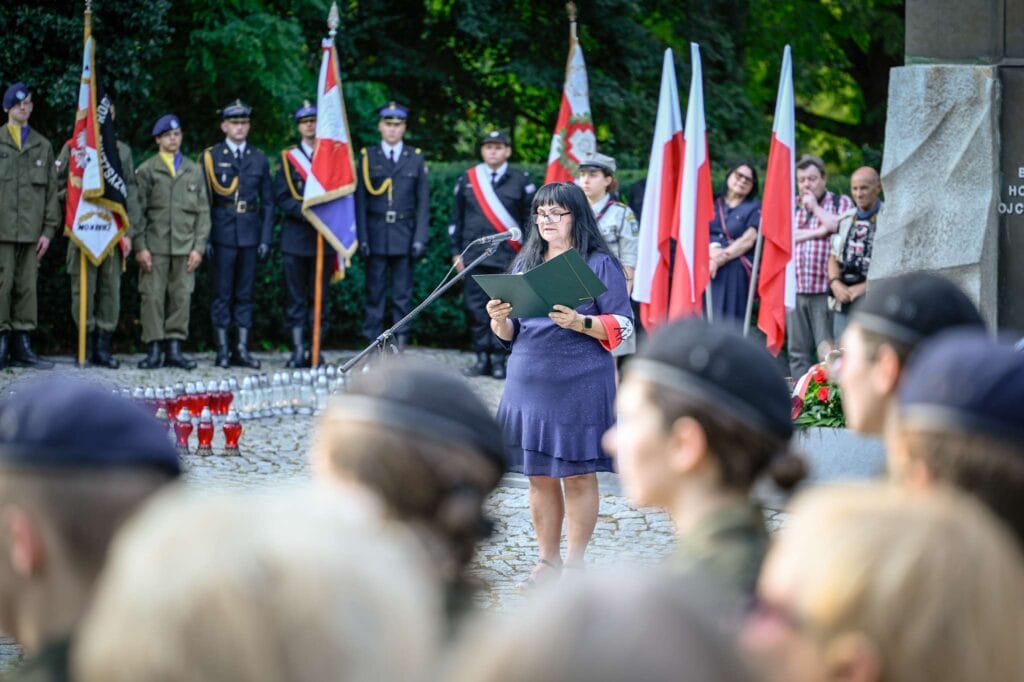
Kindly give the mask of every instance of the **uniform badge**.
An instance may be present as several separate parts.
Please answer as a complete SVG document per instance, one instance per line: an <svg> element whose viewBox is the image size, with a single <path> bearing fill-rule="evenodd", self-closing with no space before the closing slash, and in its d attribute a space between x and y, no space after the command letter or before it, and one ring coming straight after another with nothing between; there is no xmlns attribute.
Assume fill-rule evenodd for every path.
<svg viewBox="0 0 1024 682"><path fill-rule="evenodd" d="M42 159L37 159L35 163L35 164L37 167L41 167L45 164L44 163Z"/></svg>
<svg viewBox="0 0 1024 682"><path fill-rule="evenodd" d="M228 179L226 174L222 174L221 178L222 178L221 182L222 184L226 184L228 183Z"/></svg>
<svg viewBox="0 0 1024 682"><path fill-rule="evenodd" d="M232 165L231 163L222 162L218 162L218 166L223 167L229 168L233 166Z"/></svg>
<svg viewBox="0 0 1024 682"><path fill-rule="evenodd" d="M190 192L196 192L198 188L198 184L196 183L189 183L187 186L187 190Z"/></svg>

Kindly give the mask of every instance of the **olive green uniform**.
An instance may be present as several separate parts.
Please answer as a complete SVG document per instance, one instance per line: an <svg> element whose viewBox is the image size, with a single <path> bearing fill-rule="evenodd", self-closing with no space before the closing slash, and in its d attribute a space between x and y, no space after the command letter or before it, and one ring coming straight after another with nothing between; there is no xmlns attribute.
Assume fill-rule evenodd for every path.
<svg viewBox="0 0 1024 682"><path fill-rule="evenodd" d="M664 567L673 573L686 574L696 572L736 597L745 598L753 596L759 571L767 549L769 540L762 510L754 503L744 502L720 510L710 515L678 539L677 551L667 559Z"/></svg>
<svg viewBox="0 0 1024 682"><path fill-rule="evenodd" d="M65 638L53 642L47 645L34 656L26 657L22 663L15 669L6 673L1 679L5 682L67 682L70 678L70 639Z"/></svg>
<svg viewBox="0 0 1024 682"><path fill-rule="evenodd" d="M49 141L33 129L29 132L21 150L13 139L6 124L0 124L0 333L33 331L37 325L37 305L36 284L38 265L35 246L42 235L52 240L60 221L56 192L56 172L52 147Z"/></svg>
<svg viewBox="0 0 1024 682"><path fill-rule="evenodd" d="M119 248L115 247L98 268L87 261L87 304L86 327L89 332L97 331L113 333L118 323L120 307L120 285L123 259ZM130 146L118 140L117 145L123 176L127 187L126 208L129 226L124 235L131 238L140 219L138 199L138 190ZM71 293L71 311L75 326L79 324L80 248L69 240L66 265L70 277ZM57 160L57 182L58 200L61 205L65 203L69 155L69 147L65 143Z"/></svg>
<svg viewBox="0 0 1024 682"><path fill-rule="evenodd" d="M141 218L135 232L133 247L136 253L147 249L152 254L153 266L151 273L139 272L140 309L143 342L148 343L169 339L185 340L188 335L191 295L194 288L195 273L186 272L188 256L191 251L204 252L210 232L210 215L205 183L199 165L184 157L174 177L160 156L156 154L140 165L136 173Z"/></svg>

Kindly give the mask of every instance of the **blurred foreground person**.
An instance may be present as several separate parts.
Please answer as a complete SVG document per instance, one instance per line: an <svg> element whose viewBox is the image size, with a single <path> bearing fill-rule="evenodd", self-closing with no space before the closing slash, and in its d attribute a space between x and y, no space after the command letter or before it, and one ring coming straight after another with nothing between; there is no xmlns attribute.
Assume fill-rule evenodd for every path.
<svg viewBox="0 0 1024 682"><path fill-rule="evenodd" d="M0 629L20 642L28 658L9 678L17 680L67 680L69 641L92 597L94 585L104 563L108 546L119 526L155 491L180 475L179 458L164 429L142 409L100 387L61 377L15 387L0 403Z"/></svg>
<svg viewBox="0 0 1024 682"><path fill-rule="evenodd" d="M440 614L434 586L417 549L400 529L376 523L369 514L334 497L299 489L268 497L240 494L200 495L179 490L160 498L129 524L115 542L92 609L84 621L73 655L75 677L83 682L153 681L226 682L322 682L326 680L423 680L433 665Z"/></svg>
<svg viewBox="0 0 1024 682"><path fill-rule="evenodd" d="M920 342L945 330L960 327L984 328L984 323L976 307L956 284L941 276L924 272L912 272L879 282L872 282L853 313L841 340L843 355L838 379L842 391L843 409L849 429L866 434L882 434L894 403L901 374L911 354Z"/></svg>
<svg viewBox="0 0 1024 682"><path fill-rule="evenodd" d="M382 504L384 514L405 523L421 533L431 550L441 577L448 587L449 613L462 611L470 605L469 581L465 572L479 541L489 535L492 523L484 516L483 503L503 475L505 463L501 431L491 412L461 378L437 369L394 360L368 374L358 376L343 395L335 397L320 423L311 452L312 465L316 476L344 487L347 496L355 492L368 493Z"/></svg>
<svg viewBox="0 0 1024 682"><path fill-rule="evenodd" d="M763 512L749 497L754 480L767 471L781 487L792 488L806 473L802 461L787 452L793 431L786 382L778 366L762 346L746 339L729 326L713 325L692 319L661 326L626 368L617 401L618 424L605 434L605 449L615 455L626 493L635 505L664 507L670 512L678 532L678 548L666 565L679 573L697 571L735 595L752 595L768 541Z"/></svg>
<svg viewBox="0 0 1024 682"><path fill-rule="evenodd" d="M1015 532L1019 543L1024 549L1024 356L1011 346L997 343L982 331L961 330L946 333L923 345L907 369L901 382L894 428L887 431L886 442L890 474L897 480L915 489L929 489L944 483L951 484L979 498Z"/></svg>
<svg viewBox="0 0 1024 682"><path fill-rule="evenodd" d="M511 619L505 614L491 616L456 648L445 677L450 682L591 682L607 680L641 680L645 682L739 682L753 679L744 667L725 631L720 626L720 616L705 606L705 585L663 575L643 573L594 573L568 585L563 583L545 599L532 599Z"/></svg>
<svg viewBox="0 0 1024 682"><path fill-rule="evenodd" d="M757 606L748 621L742 640L768 681L805 682L844 680L867 682L963 682L967 680L1024 680L1024 566L1009 534L978 503L951 490L912 496L894 486L866 485L814 490L795 502L790 520L767 558L759 583Z"/></svg>

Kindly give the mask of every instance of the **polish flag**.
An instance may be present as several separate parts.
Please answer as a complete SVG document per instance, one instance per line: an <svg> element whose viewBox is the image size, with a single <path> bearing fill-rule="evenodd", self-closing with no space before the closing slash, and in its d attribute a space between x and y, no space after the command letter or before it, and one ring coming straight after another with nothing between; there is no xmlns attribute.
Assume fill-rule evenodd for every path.
<svg viewBox="0 0 1024 682"><path fill-rule="evenodd" d="M576 178L580 161L596 153L596 139L591 114L587 73L582 49L577 40L575 20L570 24L570 45L562 97L559 113L552 139L545 178L545 183L561 181L571 182Z"/></svg>
<svg viewBox="0 0 1024 682"><path fill-rule="evenodd" d="M638 259L632 298L640 303L640 318L644 328L650 331L669 318L669 287L671 244L679 214L680 171L684 152L683 128L672 51L668 48L664 54L659 100L639 230Z"/></svg>
<svg viewBox="0 0 1024 682"><path fill-rule="evenodd" d="M709 225L714 216L713 200L705 118L700 51L697 43L691 43L691 82L684 136L684 150L680 181L679 217L677 239L677 251L674 265L669 306L669 319L685 316L700 315L702 308L702 297L710 279L709 256Z"/></svg>
<svg viewBox="0 0 1024 682"><path fill-rule="evenodd" d="M767 336L767 347L775 356L780 352L785 336L787 310L795 307L796 290L795 269L793 260L795 231L795 124L791 50L787 44L784 52L762 203L761 231L763 242L757 290L761 301L757 325Z"/></svg>

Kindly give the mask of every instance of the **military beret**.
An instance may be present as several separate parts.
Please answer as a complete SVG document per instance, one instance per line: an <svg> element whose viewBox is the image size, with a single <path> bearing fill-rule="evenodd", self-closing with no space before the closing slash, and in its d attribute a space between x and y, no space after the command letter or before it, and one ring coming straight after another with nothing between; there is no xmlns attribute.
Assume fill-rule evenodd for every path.
<svg viewBox="0 0 1024 682"><path fill-rule="evenodd" d="M640 378L678 393L689 396L722 412L734 415L756 433L766 433L787 441L792 437L791 405L787 383L777 363L763 347L725 325L711 325L699 319L686 319L659 327L631 362L626 363L625 375Z"/></svg>
<svg viewBox="0 0 1024 682"><path fill-rule="evenodd" d="M580 170L589 169L599 170L609 175L613 175L616 171L616 163L614 158L599 153L595 153L581 160L579 166Z"/></svg>
<svg viewBox="0 0 1024 682"><path fill-rule="evenodd" d="M408 109L398 104L394 101L391 101L386 105L378 109L378 113L380 118L385 120L404 121L407 119L408 113Z"/></svg>
<svg viewBox="0 0 1024 682"><path fill-rule="evenodd" d="M988 435L1005 441L1018 448L1024 441L1024 355L1011 346L997 342L980 329L959 329L945 332L922 343L901 379L898 398L899 414L904 424L931 431L955 431Z"/></svg>
<svg viewBox="0 0 1024 682"><path fill-rule="evenodd" d="M18 385L0 401L0 466L55 469L95 469L116 468L160 471L173 476L179 475L181 470L178 454L167 436L166 429L149 414L131 401L114 394L108 388L65 377L54 377Z"/></svg>
<svg viewBox="0 0 1024 682"><path fill-rule="evenodd" d="M294 119L297 123L305 119L317 117L317 108L308 100L304 100L303 105L294 112Z"/></svg>
<svg viewBox="0 0 1024 682"><path fill-rule="evenodd" d="M238 119L239 120L249 120L253 109L239 99L237 99L227 105L222 110L222 120Z"/></svg>
<svg viewBox="0 0 1024 682"><path fill-rule="evenodd" d="M18 82L11 85L5 92L3 98L3 110L9 110L32 94L30 90L23 82Z"/></svg>
<svg viewBox="0 0 1024 682"><path fill-rule="evenodd" d="M984 328L984 322L976 307L958 286L946 278L928 272L911 272L878 282L871 282L860 304L854 308L850 319L862 328L913 347L921 340L944 330L963 326Z"/></svg>
<svg viewBox="0 0 1024 682"><path fill-rule="evenodd" d="M158 119L154 125L152 132L152 137L158 137L169 131L181 128L180 127L180 123L177 117L173 114L166 114Z"/></svg>
<svg viewBox="0 0 1024 682"><path fill-rule="evenodd" d="M510 141L507 135L503 131L497 130L492 130L483 136L480 140L480 145L482 146L489 143L496 144L500 144L506 146L510 146Z"/></svg>

